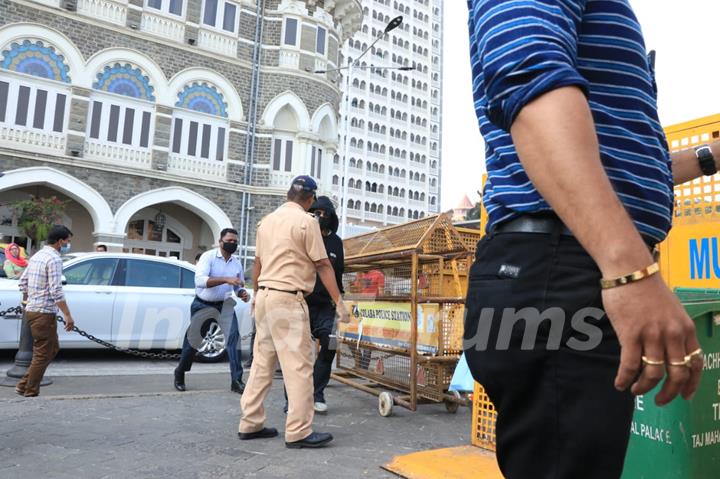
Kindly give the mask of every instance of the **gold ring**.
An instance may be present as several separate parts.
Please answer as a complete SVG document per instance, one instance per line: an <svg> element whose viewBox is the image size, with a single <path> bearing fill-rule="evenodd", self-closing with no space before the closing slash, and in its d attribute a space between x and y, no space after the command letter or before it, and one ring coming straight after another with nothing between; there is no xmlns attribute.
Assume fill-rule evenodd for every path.
<svg viewBox="0 0 720 479"><path fill-rule="evenodd" d="M642 356L641 358L643 363L647 365L660 366L665 365L665 361L663 360L651 360L646 357L647 356Z"/></svg>
<svg viewBox="0 0 720 479"><path fill-rule="evenodd" d="M690 362L691 364L692 356L690 355L686 355L682 361L670 361L669 365L672 366L677 366L686 367L690 368L691 367Z"/></svg>
<svg viewBox="0 0 720 479"><path fill-rule="evenodd" d="M688 354L690 355L687 356L691 357L695 356L699 356L703 354L703 352L701 348L698 348L698 349Z"/></svg>

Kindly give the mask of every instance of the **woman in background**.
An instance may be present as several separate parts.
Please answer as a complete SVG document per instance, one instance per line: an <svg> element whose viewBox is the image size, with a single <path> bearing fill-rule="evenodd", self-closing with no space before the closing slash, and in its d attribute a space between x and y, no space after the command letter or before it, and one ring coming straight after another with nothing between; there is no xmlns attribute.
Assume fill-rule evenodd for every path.
<svg viewBox="0 0 720 479"><path fill-rule="evenodd" d="M21 256L19 245L14 243L10 243L5 250L6 259L4 263L3 268L8 279L19 279L29 263Z"/></svg>

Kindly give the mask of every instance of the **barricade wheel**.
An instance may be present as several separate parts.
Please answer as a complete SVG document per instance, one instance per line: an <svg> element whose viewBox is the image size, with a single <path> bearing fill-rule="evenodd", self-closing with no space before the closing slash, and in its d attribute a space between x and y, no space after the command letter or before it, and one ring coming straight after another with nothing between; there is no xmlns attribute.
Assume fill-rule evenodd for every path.
<svg viewBox="0 0 720 479"><path fill-rule="evenodd" d="M449 400L445 400L444 402L447 412L451 414L455 414L457 411L459 407L459 403L454 401ZM456 399L460 400L461 396L459 392L453 390L452 394Z"/></svg>
<svg viewBox="0 0 720 479"><path fill-rule="evenodd" d="M392 395L388 392L380 392L378 399L378 410L380 415L384 417L388 417L392 415L392 411L394 402Z"/></svg>

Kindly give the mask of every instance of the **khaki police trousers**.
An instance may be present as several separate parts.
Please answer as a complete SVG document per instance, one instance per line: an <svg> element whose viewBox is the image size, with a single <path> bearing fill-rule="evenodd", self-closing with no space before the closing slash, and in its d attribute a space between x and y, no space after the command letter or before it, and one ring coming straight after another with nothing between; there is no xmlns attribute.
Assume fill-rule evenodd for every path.
<svg viewBox="0 0 720 479"><path fill-rule="evenodd" d="M295 295L283 292L259 289L256 293L255 310L256 336L254 346L254 357L246 387L241 399L242 418L238 427L241 433L259 432L265 425L266 416L263 402L272 384L276 361L279 360L288 396L288 409L285 432L285 440L290 443L304 439L312 433L312 423L314 415L313 402L313 343L311 337L308 309L302 294Z"/></svg>

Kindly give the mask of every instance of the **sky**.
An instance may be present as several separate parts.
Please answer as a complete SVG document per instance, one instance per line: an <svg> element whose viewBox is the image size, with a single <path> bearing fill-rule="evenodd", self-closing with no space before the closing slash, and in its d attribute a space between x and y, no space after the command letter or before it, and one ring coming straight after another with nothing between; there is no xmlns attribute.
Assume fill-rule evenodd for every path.
<svg viewBox="0 0 720 479"><path fill-rule="evenodd" d="M720 112L720 62L712 57L720 43L718 24L720 20L720 0L687 0L681 3L676 0L629 0L643 28L647 48L657 50L656 71L659 95L659 111L661 122L667 126ZM477 201L484 164L484 144L478 130L472 99L467 24L467 8L465 0L444 0L443 111L441 209L448 210L457 205L466 192L473 202Z"/></svg>

